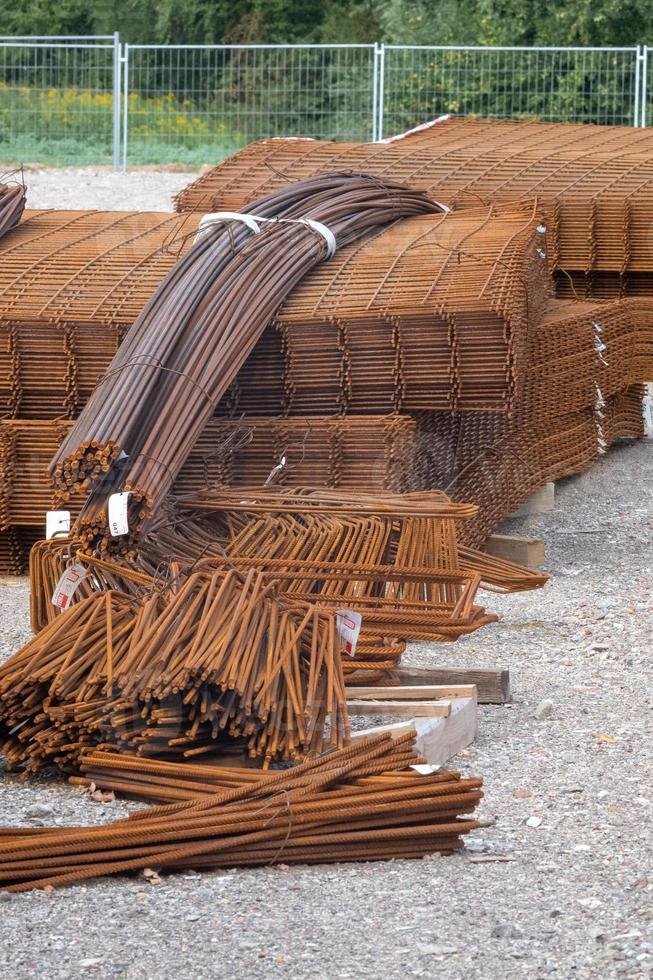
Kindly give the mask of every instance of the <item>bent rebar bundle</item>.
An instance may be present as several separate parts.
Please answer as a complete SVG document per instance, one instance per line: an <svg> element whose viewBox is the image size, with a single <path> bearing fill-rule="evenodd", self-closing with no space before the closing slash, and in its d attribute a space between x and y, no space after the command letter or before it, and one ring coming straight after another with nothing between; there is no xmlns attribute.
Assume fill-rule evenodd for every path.
<svg viewBox="0 0 653 980"><path fill-rule="evenodd" d="M0 182L0 238L16 226L19 222L23 213L25 205L26 190L23 184L17 184L11 185Z"/></svg>
<svg viewBox="0 0 653 980"><path fill-rule="evenodd" d="M249 214L233 221L217 215L214 227L208 225L189 252L170 272L126 337L110 367L53 461L52 473L56 486L64 492L79 484L92 491L79 519L80 534L106 550L111 543L106 508L108 496L117 491L129 492L129 537L137 536L144 523L159 508L207 421L284 297L317 262L363 234L399 218L442 210L424 194L364 177L331 175L301 184L256 203Z"/></svg>
<svg viewBox="0 0 653 980"><path fill-rule="evenodd" d="M154 867L165 869L229 867L341 861L372 861L453 851L463 846L462 837L480 826L471 816L483 795L481 778L462 779L458 772L419 773L409 767L423 761L414 749L414 731L395 739L383 734L306 762L294 768L221 790L207 771L206 795L196 798L184 773L202 778L208 767L164 769L169 787L161 790L164 800L173 795L178 802L147 808L104 827L26 830L0 828L0 887L11 892L61 886L101 876ZM83 765L117 766L119 772L126 772L114 755L93 755ZM140 770L136 761L126 760L134 775L135 792L148 780L148 769Z"/></svg>

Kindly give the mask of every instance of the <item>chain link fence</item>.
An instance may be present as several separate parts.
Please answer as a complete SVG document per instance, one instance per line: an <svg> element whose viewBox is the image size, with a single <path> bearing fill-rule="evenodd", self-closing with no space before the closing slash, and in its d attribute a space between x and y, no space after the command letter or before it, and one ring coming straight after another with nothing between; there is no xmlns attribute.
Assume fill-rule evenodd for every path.
<svg viewBox="0 0 653 980"><path fill-rule="evenodd" d="M122 45L117 34L103 37L0 37L0 161L5 168L22 162L131 165L179 162L195 165L219 160L253 139L266 136L300 136L327 139L375 140L402 131L447 112L488 117L646 126L653 109L653 81L647 47L573 48L464 47L368 45Z"/></svg>

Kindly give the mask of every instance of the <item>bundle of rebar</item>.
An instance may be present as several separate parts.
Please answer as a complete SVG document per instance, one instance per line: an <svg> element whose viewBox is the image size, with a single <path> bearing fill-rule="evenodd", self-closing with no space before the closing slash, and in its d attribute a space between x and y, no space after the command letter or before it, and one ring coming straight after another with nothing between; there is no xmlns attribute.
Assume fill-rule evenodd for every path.
<svg viewBox="0 0 653 980"><path fill-rule="evenodd" d="M241 739L249 753L267 763L274 759L295 759L309 752L344 745L349 733L339 644L334 615L321 606L279 596L273 584L254 570L241 574L233 569L192 572L177 583L137 598L114 590L93 593L55 619L0 668L0 753L29 774L49 763L75 768L80 752L87 746L110 744L141 753L186 758L214 751L218 738Z"/></svg>
<svg viewBox="0 0 653 980"><path fill-rule="evenodd" d="M538 198L549 230L551 268L575 275L580 294L616 296L651 290L650 213L653 197L653 144L649 130L626 127L516 121L451 118L408 138L391 143L345 143L313 141L271 140L256 141L200 177L176 196L175 203L179 211L239 209L255 197L285 185L288 175L299 181L333 169L359 170L424 189L436 199L454 208L478 206L479 200L496 204Z"/></svg>
<svg viewBox="0 0 653 980"><path fill-rule="evenodd" d="M148 518L157 511L196 440L285 295L318 262L337 248L397 218L438 211L438 206L422 194L367 178L332 175L303 184L256 203L252 214L267 226L253 234L251 223L220 218L209 226L166 278L128 334L112 364L53 461L51 472L56 485L64 492L78 485L93 490L79 517L80 533L105 551L112 543L106 509L108 497L115 492L129 493L129 539L137 537Z"/></svg>
<svg viewBox="0 0 653 980"><path fill-rule="evenodd" d="M23 184L8 184L4 182L0 182L0 239L19 223L25 207L26 189Z"/></svg>
<svg viewBox="0 0 653 980"><path fill-rule="evenodd" d="M24 830L6 828L0 831L0 884L6 891L19 892L35 888L56 887L101 876L152 867L164 869L227 867L342 861L369 861L450 852L463 846L462 836L480 826L471 816L483 795L481 779L463 779L458 772L419 773L409 767L422 761L414 749L414 731L394 740L385 734L308 761L295 768L223 790L210 779L206 784L209 795L193 799L184 773L165 773L179 801L149 808L103 827ZM149 774L132 771L136 791Z"/></svg>

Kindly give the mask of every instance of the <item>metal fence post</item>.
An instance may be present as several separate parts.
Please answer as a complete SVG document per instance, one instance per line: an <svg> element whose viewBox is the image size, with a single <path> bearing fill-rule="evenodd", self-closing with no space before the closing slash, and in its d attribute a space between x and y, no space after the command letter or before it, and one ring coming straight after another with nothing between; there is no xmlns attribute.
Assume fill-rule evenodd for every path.
<svg viewBox="0 0 653 980"><path fill-rule="evenodd" d="M378 102L377 127L376 125L377 132L376 139L380 142L383 138L384 112L385 88L385 44L380 44L378 76L379 76L378 91Z"/></svg>
<svg viewBox="0 0 653 980"><path fill-rule="evenodd" d="M641 49L638 44L635 51L635 75L634 94L633 127L639 127L640 121L640 83L641 85L640 70L641 61L640 54Z"/></svg>
<svg viewBox="0 0 653 980"><path fill-rule="evenodd" d="M647 126L647 104L648 72L648 46L643 46L641 56L641 70L640 101L641 109L640 126L643 128Z"/></svg>
<svg viewBox="0 0 653 980"><path fill-rule="evenodd" d="M113 60L113 153L114 173L118 173L120 164L121 114L121 102L120 98L121 86L121 45L119 32L114 32Z"/></svg>
<svg viewBox="0 0 653 980"><path fill-rule="evenodd" d="M123 107L122 148L123 156L122 165L123 173L127 173L128 141L128 122L129 108L128 104L129 96L129 44L126 42L123 48L124 53L121 58L123 70Z"/></svg>
<svg viewBox="0 0 653 980"><path fill-rule="evenodd" d="M376 142L378 138L377 129L378 131L378 111L379 89L379 68L381 51L379 43L374 43L374 56L372 86L372 141Z"/></svg>

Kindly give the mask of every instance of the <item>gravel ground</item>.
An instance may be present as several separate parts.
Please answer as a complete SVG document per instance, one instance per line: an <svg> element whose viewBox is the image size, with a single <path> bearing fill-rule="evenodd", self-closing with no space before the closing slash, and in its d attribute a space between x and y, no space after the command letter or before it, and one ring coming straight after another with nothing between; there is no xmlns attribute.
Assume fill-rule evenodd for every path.
<svg viewBox="0 0 653 980"><path fill-rule="evenodd" d="M107 168L85 168L46 169L31 169L25 172L25 182L28 188L27 206L31 208L56 208L61 209L94 208L105 210L153 210L172 211L171 197L198 176L198 172L144 169L116 175Z"/></svg>
<svg viewBox="0 0 653 980"><path fill-rule="evenodd" d="M0 895L3 942L0 952L0 974L15 980L30 977L190 978L195 976L325 978L435 976L445 978L650 977L653 971L651 842L653 838L650 659L653 636L653 441L616 446L590 473L558 483L554 511L510 524L513 531L545 537L551 581L543 591L508 597L483 596L487 607L501 614L501 622L453 645L413 646L406 655L406 664L510 668L514 698L512 705L480 707L479 739L451 764L486 779L486 798L479 813L488 824L469 839L467 853L421 861L177 875L150 886L142 876L74 887L51 894ZM51 775L21 785L15 776L0 776L0 823L16 825L65 824L107 821L128 811L127 803L97 804ZM8 656L29 637L26 581L0 586L3 614L0 656ZM538 721L534 714L544 698L554 702L551 715ZM57 186L45 178L40 203ZM163 207L152 186L148 206Z"/></svg>

